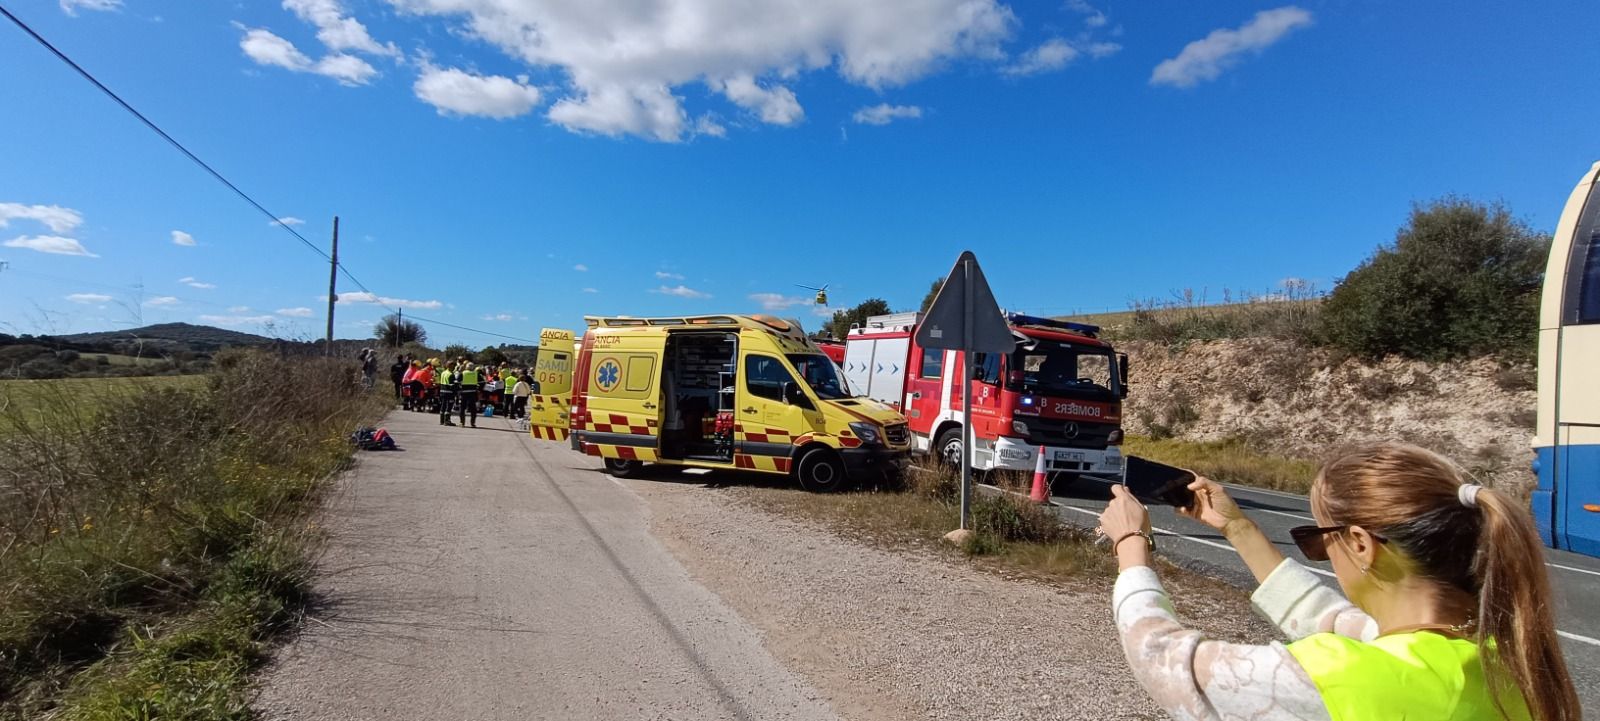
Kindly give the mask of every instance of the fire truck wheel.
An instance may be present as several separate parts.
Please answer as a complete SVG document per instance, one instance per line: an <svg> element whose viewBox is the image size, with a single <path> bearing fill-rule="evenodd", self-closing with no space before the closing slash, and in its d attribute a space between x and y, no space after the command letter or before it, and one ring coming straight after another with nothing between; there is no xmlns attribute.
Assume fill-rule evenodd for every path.
<svg viewBox="0 0 1600 721"><path fill-rule="evenodd" d="M605 470L611 475L618 478L631 478L639 475L644 465L641 461L610 458L605 458L604 463Z"/></svg>
<svg viewBox="0 0 1600 721"><path fill-rule="evenodd" d="M942 466L952 468L959 468L963 459L961 427L951 427L940 435L936 445L937 451L936 456L938 463Z"/></svg>
<svg viewBox="0 0 1600 721"><path fill-rule="evenodd" d="M833 492L843 489L848 483L847 471L842 461L833 450L825 448L816 448L802 456L796 468L796 476L802 488L810 492Z"/></svg>

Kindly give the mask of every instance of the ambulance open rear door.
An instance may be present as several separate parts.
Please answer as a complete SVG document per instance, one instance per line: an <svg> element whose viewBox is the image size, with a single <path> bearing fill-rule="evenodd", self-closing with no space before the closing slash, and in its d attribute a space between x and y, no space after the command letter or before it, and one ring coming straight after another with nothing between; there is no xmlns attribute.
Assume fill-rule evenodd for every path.
<svg viewBox="0 0 1600 721"><path fill-rule="evenodd" d="M570 435L570 410L573 386L573 370L576 359L576 345L574 333L570 330L546 328L540 332L540 344L534 373L537 389L528 400L530 436L537 440L566 441Z"/></svg>

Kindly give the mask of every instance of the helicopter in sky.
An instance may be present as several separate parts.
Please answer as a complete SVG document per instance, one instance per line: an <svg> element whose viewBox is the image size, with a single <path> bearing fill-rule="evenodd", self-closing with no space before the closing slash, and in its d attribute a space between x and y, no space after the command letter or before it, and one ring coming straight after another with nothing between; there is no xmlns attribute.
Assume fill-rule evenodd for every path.
<svg viewBox="0 0 1600 721"><path fill-rule="evenodd" d="M821 306L828 306L828 298L827 291L831 284L825 284L820 287L815 287L802 284L796 284L796 286L815 292L815 304Z"/></svg>

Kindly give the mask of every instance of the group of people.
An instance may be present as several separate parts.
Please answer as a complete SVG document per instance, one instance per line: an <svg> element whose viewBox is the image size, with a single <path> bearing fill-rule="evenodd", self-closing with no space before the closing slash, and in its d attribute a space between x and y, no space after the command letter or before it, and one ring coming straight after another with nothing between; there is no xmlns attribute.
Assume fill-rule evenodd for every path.
<svg viewBox="0 0 1600 721"><path fill-rule="evenodd" d="M436 358L422 359L400 355L390 369L396 397L403 409L417 412L438 413L440 425L455 426L450 417L455 414L461 426L474 428L481 408L489 408L509 418L516 419L525 416L528 399L536 390L530 368L512 368L507 362L495 367L473 363L463 355L454 361Z"/></svg>

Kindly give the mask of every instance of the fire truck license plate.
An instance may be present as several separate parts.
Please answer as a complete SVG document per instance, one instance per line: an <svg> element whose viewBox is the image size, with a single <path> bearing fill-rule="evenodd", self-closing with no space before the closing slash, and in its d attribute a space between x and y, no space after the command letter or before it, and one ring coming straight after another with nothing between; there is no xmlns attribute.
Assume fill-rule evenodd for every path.
<svg viewBox="0 0 1600 721"><path fill-rule="evenodd" d="M1056 450L1054 453L1054 460L1057 462L1081 462L1085 461L1086 457L1084 453L1080 452L1061 450Z"/></svg>

